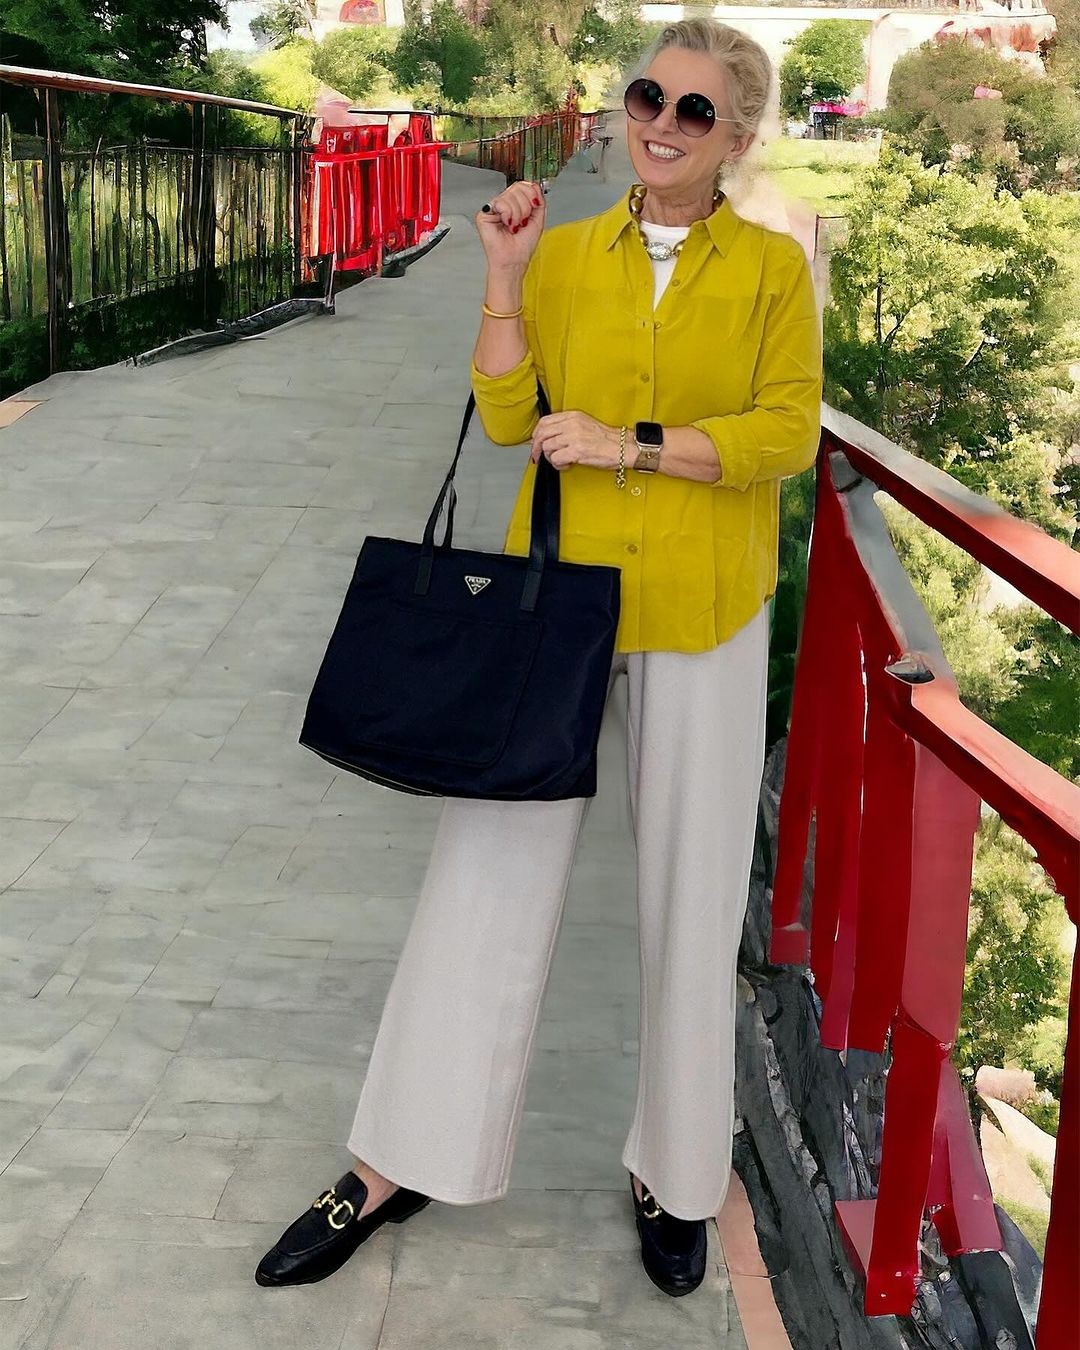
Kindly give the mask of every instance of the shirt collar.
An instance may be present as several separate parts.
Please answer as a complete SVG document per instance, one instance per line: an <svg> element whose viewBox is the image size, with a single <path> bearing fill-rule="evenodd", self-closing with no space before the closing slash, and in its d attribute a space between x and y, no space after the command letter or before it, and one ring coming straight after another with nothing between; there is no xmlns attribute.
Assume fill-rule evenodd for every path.
<svg viewBox="0 0 1080 1350"><path fill-rule="evenodd" d="M687 237L688 241L704 229L720 256L726 255L741 223L726 194L721 203L703 220L693 222ZM601 239L606 249L612 248L624 230L631 226L629 207L630 188L628 187L619 199L598 217L598 227Z"/></svg>

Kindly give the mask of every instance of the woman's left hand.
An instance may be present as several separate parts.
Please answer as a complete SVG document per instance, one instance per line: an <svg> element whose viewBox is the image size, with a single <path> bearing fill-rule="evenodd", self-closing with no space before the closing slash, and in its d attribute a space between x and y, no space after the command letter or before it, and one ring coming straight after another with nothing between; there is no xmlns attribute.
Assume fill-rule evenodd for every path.
<svg viewBox="0 0 1080 1350"><path fill-rule="evenodd" d="M606 425L582 411L559 411L539 418L533 431L530 456L535 464L542 453L558 471L577 464L600 468L613 468L617 465L620 435L619 428Z"/></svg>

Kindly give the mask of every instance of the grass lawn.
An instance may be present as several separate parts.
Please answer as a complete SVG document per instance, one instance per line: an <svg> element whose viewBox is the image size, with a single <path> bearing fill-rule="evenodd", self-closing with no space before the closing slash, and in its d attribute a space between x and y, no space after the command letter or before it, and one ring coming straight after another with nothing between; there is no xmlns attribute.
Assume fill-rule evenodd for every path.
<svg viewBox="0 0 1080 1350"><path fill-rule="evenodd" d="M780 137L765 146L761 162L776 184L785 195L805 202L821 216L845 215L856 170L877 160L878 148L875 143L799 139Z"/></svg>

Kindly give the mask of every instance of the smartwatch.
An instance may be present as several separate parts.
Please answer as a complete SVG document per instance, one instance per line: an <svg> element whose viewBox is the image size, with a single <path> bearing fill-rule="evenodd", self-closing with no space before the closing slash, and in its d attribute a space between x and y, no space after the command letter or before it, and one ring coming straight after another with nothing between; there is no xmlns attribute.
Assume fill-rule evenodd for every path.
<svg viewBox="0 0 1080 1350"><path fill-rule="evenodd" d="M633 467L636 471L654 473L658 471L660 455L663 444L663 430L660 423L649 421L639 421L635 423L634 434L639 453Z"/></svg>

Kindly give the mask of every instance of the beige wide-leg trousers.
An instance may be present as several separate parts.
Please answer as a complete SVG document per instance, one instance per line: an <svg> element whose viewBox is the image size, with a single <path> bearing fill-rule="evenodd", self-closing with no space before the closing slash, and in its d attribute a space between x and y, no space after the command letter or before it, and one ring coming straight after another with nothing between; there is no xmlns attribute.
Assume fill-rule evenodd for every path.
<svg viewBox="0 0 1080 1350"><path fill-rule="evenodd" d="M697 654L657 651L615 654L608 693L621 672L627 675L628 789L636 843L641 984L638 1093L622 1161L676 1218L699 1219L718 1213L727 1189L732 1150L736 960L747 897L764 754L768 632L768 603L752 620L718 648ZM349 1150L392 1181L446 1203L470 1204L506 1195L532 1054L577 842L591 797L551 802L502 802L449 798L444 804L418 904L390 987L348 1143Z"/></svg>

